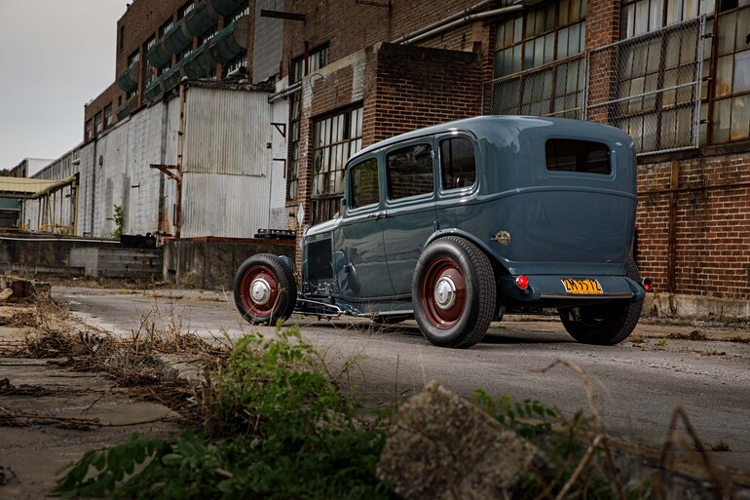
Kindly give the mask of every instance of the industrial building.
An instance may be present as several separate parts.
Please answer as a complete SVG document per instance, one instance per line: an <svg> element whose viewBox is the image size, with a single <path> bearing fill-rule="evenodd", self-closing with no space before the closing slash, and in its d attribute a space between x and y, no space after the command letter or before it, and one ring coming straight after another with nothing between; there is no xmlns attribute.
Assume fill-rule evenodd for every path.
<svg viewBox="0 0 750 500"><path fill-rule="evenodd" d="M750 106L750 3L746 0L551 0L547 1L451 0L440 2L400 0L224 0L178 1L134 0L117 24L117 68L113 84L85 107L81 144L36 176L49 179L77 178L75 192L60 193L79 200L55 214L77 234L101 237L112 233L112 207L123 207L125 233L163 233L182 238L252 238L261 228L297 230L334 216L343 190L343 166L350 154L381 139L419 127L479 114L553 115L609 123L630 133L639 153L639 203L635 252L641 273L652 278L659 293L653 303L659 312L750 317ZM26 213L33 229L33 201Z"/></svg>

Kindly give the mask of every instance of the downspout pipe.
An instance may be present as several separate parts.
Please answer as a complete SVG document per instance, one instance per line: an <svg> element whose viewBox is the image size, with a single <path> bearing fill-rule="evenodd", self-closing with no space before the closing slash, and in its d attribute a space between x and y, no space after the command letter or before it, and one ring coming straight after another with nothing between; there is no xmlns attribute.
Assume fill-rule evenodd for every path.
<svg viewBox="0 0 750 500"><path fill-rule="evenodd" d="M417 43L425 39L427 39L454 28L479 20L511 14L522 11L525 7L522 5L511 6L484 12L465 15L458 19L451 21L445 21L440 25L429 31L420 34L416 36L412 36L400 42L393 43L410 44Z"/></svg>
<svg viewBox="0 0 750 500"><path fill-rule="evenodd" d="M292 94L301 90L302 80L301 80L280 91L273 94L268 97L268 102L272 103L279 99L284 98Z"/></svg>
<svg viewBox="0 0 750 500"><path fill-rule="evenodd" d="M411 39L441 27L458 19L460 19L482 8L495 2L495 0L483 0L477 4L458 13L431 24L423 27L391 42L393 44L403 44L412 43Z"/></svg>

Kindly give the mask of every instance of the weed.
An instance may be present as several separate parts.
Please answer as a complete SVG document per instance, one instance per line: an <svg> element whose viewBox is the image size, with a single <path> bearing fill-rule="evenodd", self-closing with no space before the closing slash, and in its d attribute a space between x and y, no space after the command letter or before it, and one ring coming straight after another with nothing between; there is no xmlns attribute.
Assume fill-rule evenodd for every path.
<svg viewBox="0 0 750 500"><path fill-rule="evenodd" d="M114 212L112 217L106 219L114 222L115 228L111 234L112 237L118 239L122 236L122 234L124 223L124 217L123 206L114 204L113 209L114 207Z"/></svg>
<svg viewBox="0 0 750 500"><path fill-rule="evenodd" d="M494 417L502 424L515 431L523 437L530 438L542 432L547 432L551 430L552 426L550 419L557 417L557 413L552 409L544 406L536 400L528 399L521 402L514 402L510 396L502 396L495 401L484 391L476 388L473 392L473 401L478 407Z"/></svg>
<svg viewBox="0 0 750 500"><path fill-rule="evenodd" d="M172 499L257 497L325 499L332 498L391 498L390 490L375 478L374 470L385 440L386 421L379 420L365 427L354 420L359 407L343 396L308 344L303 341L296 327L278 332L278 339L268 339L259 334L247 335L239 340L218 372L207 378L198 398L205 412L204 432L199 435L187 432L180 437L164 440L133 437L127 442L111 449L91 452L71 468L59 482L55 493L67 498L79 495Z"/></svg>
<svg viewBox="0 0 750 500"><path fill-rule="evenodd" d="M667 340L664 338L660 338L656 343L657 346L662 347L666 346L667 344Z"/></svg>
<svg viewBox="0 0 750 500"><path fill-rule="evenodd" d="M726 452L731 451L729 446L727 442L722 439L714 443L709 447L710 451L717 452Z"/></svg>

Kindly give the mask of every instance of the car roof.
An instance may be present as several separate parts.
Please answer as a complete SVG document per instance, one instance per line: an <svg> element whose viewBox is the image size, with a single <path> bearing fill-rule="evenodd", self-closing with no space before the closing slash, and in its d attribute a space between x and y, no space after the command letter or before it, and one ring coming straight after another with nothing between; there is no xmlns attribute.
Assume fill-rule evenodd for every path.
<svg viewBox="0 0 750 500"><path fill-rule="evenodd" d="M506 140L528 132L542 134L546 136L559 135L570 137L580 136L586 138L599 138L603 140L607 140L632 142L629 136L621 130L611 126L603 124L563 118L507 115L485 115L453 121L419 129L392 137L376 143L365 148L353 156L351 160L394 144L433 135L458 131L471 134L477 139L492 139L502 135Z"/></svg>

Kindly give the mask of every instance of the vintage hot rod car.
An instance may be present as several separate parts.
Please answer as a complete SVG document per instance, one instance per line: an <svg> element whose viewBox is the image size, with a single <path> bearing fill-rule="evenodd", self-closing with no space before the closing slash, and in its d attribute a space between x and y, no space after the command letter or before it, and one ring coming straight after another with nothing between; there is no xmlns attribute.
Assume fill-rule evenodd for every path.
<svg viewBox="0 0 750 500"><path fill-rule="evenodd" d="M631 254L636 208L636 159L633 141L621 130L605 125L564 119L509 116L483 116L452 122L411 132L374 144L350 158L345 168L345 189L340 212L334 219L309 228L304 235L300 286L295 281L292 262L288 258L265 254L252 256L243 263L236 276L234 290L236 306L247 321L271 324L295 314L366 316L383 323L415 318L426 339L438 346L471 347L485 335L491 321L511 313L528 313L556 309L567 332L580 342L605 345L618 343L629 335L637 323L648 283L643 283Z"/></svg>

